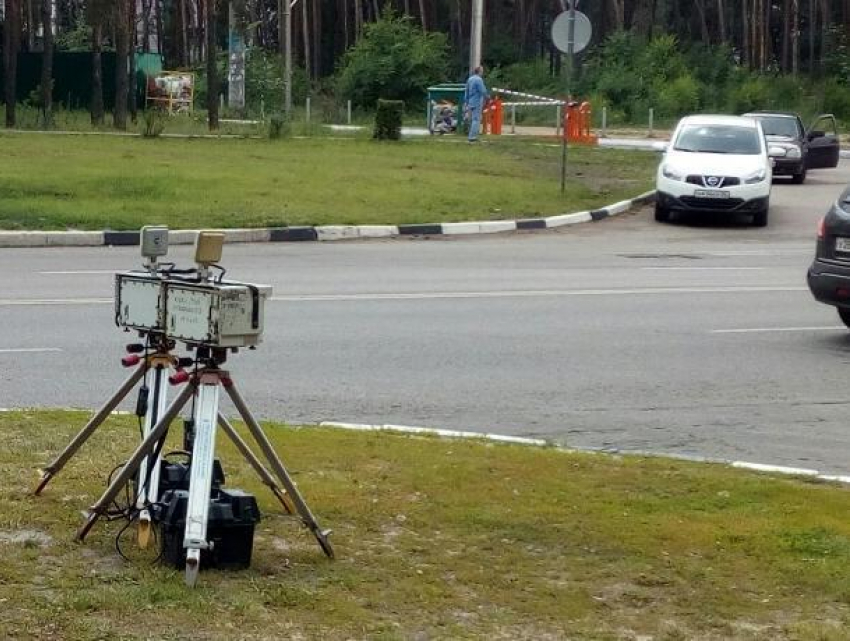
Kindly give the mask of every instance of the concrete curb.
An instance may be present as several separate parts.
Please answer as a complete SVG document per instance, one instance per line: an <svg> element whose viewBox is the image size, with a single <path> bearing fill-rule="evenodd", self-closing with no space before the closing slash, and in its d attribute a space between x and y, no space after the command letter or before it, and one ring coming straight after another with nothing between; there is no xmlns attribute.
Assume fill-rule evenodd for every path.
<svg viewBox="0 0 850 641"><path fill-rule="evenodd" d="M632 199L618 202L600 209L532 219L503 220L401 225L321 226L245 229L223 229L227 243L243 243L351 240L361 238L385 238L397 236L422 236L486 234L524 230L547 229L568 225L602 220L625 212L654 200L655 192L649 191ZM0 231L0 248L24 247L95 246L139 246L139 231L105 231L96 232L70 231ZM194 243L198 230L171 230L169 234L169 243L173 245Z"/></svg>
<svg viewBox="0 0 850 641"><path fill-rule="evenodd" d="M670 459L690 462L716 464L770 474L811 478L823 481L850 484L850 475L836 475L822 473L816 470L783 466L770 464L695 456L668 454L637 450L622 451L614 449L564 447L544 439L513 436L496 434L388 424L380 425L349 423L327 421L318 423L317 427L360 431L401 433L455 439L476 439L494 442L535 447L549 447L558 451L570 453L582 452L613 456L618 455L628 455Z"/></svg>

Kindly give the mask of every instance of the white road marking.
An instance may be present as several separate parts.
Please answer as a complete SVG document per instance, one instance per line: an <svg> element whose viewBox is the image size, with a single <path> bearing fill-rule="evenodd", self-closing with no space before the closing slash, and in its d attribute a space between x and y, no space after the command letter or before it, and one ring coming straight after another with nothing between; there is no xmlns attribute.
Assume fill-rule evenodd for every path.
<svg viewBox="0 0 850 641"><path fill-rule="evenodd" d="M96 275L107 274L114 275L117 270L69 270L65 271L41 271L37 274L44 275Z"/></svg>
<svg viewBox="0 0 850 641"><path fill-rule="evenodd" d="M468 292L372 293L346 294L314 294L275 296L270 299L276 302L318 302L351 301L412 300L510 298L545 297L600 296L694 294L780 293L808 291L806 286L730 286L728 287L680 287L658 288L607 289L565 290L512 290ZM30 306L104 304L113 304L113 298L81 298L79 299L0 299L0 306Z"/></svg>
<svg viewBox="0 0 850 641"><path fill-rule="evenodd" d="M57 352L61 352L64 350L61 348L43 347L45 348L8 348L4 349L0 348L0 354L7 353L34 353Z"/></svg>
<svg viewBox="0 0 850 641"><path fill-rule="evenodd" d="M665 270L688 271L721 271L725 270L732 271L743 271L764 270L768 268L764 267L701 267L679 266L650 266L646 267L642 267L641 270Z"/></svg>
<svg viewBox="0 0 850 641"><path fill-rule="evenodd" d="M654 288L619 289L557 290L519 290L476 292L452 292L344 294L279 296L271 297L273 301L297 302L310 301L406 300L510 298L535 297L609 296L632 295L706 294L722 293L776 293L808 291L808 287L796 286L763 286L735 287L722 287Z"/></svg>
<svg viewBox="0 0 850 641"><path fill-rule="evenodd" d="M829 331L846 330L846 326L819 326L815 327L785 327L763 328L718 329L711 330L712 335L713 334L757 333L782 332L804 332Z"/></svg>
<svg viewBox="0 0 850 641"><path fill-rule="evenodd" d="M114 299L108 298L81 298L77 299L0 299L0 306L40 306L59 305L112 304Z"/></svg>

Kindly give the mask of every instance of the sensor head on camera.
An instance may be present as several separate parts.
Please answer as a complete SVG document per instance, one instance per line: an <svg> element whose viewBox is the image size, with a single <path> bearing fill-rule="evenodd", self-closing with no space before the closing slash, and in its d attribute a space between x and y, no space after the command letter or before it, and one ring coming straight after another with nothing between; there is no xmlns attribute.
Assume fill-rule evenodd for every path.
<svg viewBox="0 0 850 641"><path fill-rule="evenodd" d="M167 226L157 225L148 225L141 228L140 237L141 253L143 257L151 261L155 261L159 257L167 255L168 251L169 239L168 237L169 231Z"/></svg>
<svg viewBox="0 0 850 641"><path fill-rule="evenodd" d="M225 236L224 232L204 231L200 231L197 237L195 248L195 262L202 267L208 267L211 265L220 263Z"/></svg>

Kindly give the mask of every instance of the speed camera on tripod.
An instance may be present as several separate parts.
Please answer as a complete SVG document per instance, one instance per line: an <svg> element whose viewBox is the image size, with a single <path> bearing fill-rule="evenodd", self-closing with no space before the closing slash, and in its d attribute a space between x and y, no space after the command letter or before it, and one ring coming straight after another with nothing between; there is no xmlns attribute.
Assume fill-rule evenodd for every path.
<svg viewBox="0 0 850 641"><path fill-rule="evenodd" d="M145 333L157 333L189 344L225 348L247 347L259 344L263 331L265 302L272 292L272 287L222 279L224 269L216 264L220 259L224 235L218 232L200 232L196 243L195 260L198 266L188 269L178 269L172 264L156 264L156 257L164 255L163 246L167 248L167 237L153 236L154 232L146 227L142 234L142 249L147 269L115 274L115 319L117 325ZM218 275L214 278L212 269L218 269Z"/></svg>

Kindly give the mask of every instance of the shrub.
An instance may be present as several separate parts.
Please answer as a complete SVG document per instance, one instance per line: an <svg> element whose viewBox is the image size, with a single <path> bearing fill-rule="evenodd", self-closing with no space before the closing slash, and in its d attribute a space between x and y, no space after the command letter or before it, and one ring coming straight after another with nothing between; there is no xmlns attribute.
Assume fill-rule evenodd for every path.
<svg viewBox="0 0 850 641"><path fill-rule="evenodd" d="M404 102L397 100L378 100L373 138L379 140L399 140L401 136L401 131Z"/></svg>
<svg viewBox="0 0 850 641"><path fill-rule="evenodd" d="M685 74L668 83L663 85L657 95L657 108L660 116L677 117L697 111L700 107L700 87L697 81L689 74Z"/></svg>
<svg viewBox="0 0 850 641"><path fill-rule="evenodd" d="M771 108L770 99L770 90L767 80L763 77L757 76L747 78L739 85L733 88L731 94L731 102L730 107L732 112L737 113L742 113L755 110Z"/></svg>
<svg viewBox="0 0 850 641"><path fill-rule="evenodd" d="M847 85L835 80L831 80L824 83L823 88L823 111L832 113L840 120L846 122L850 121L850 90Z"/></svg>
<svg viewBox="0 0 850 641"><path fill-rule="evenodd" d="M145 110L142 114L141 135L146 138L155 138L160 136L163 132L165 128L165 115L160 109L153 108Z"/></svg>
<svg viewBox="0 0 850 641"><path fill-rule="evenodd" d="M269 126L268 135L270 139L275 140L284 137L288 137L291 132L291 126L287 117L283 114L273 114L269 120Z"/></svg>

